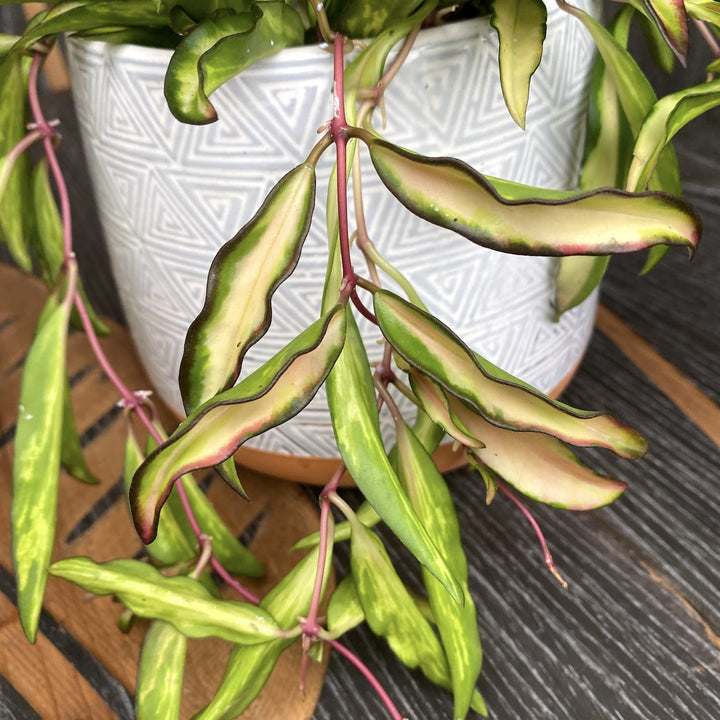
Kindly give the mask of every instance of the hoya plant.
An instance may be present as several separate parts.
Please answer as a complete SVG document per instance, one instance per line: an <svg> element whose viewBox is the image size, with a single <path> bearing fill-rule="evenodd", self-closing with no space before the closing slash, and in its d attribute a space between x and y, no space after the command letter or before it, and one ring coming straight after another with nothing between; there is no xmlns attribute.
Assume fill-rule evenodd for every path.
<svg viewBox="0 0 720 720"><path fill-rule="evenodd" d="M636 0L621 6L607 27L563 0L557 2L592 34L598 51L580 190L549 190L482 175L459 159L422 156L384 137L374 113L422 27L487 11L498 36L502 90L509 114L524 127L531 78L542 59L547 10L540 0L475 1L331 0L323 4L274 0L62 0L35 16L20 36L0 35L0 229L18 266L41 273L50 291L24 369L15 441L12 535L20 621L29 640L34 642L48 576L77 584L94 594L116 596L131 614L150 620L139 668L136 701L138 718L178 718L187 638L218 636L233 646L216 694L195 718L234 718L254 700L284 650L300 640L306 665L327 645L349 659L381 695L391 718L402 717L370 668L344 646L342 635L362 622L387 641L399 659L451 693L452 718L487 712L476 685L482 662L481 643L454 501L431 455L445 436L450 436L485 483L488 505L500 490L530 515L520 496L569 510L587 510L609 504L625 490L625 482L596 473L577 458L571 447L601 447L630 460L647 452L642 435L607 414L573 408L542 393L487 361L427 310L415 289L366 234L361 210L349 224L349 194L362 209L362 173L375 173L398 201L422 219L497 252L558 257L557 316L587 298L604 273L610 255L648 250L647 270L673 245L693 253L701 236L700 220L680 195L678 168L669 140L692 119L720 103L720 3L715 0ZM188 330L178 381L187 417L167 435L145 394L127 387L96 340L105 327L89 306L78 277L67 188L55 151L59 131L44 115L38 95L38 73L59 33L174 48L163 88L170 109L184 123L214 122L213 91L252 63L293 44L326 42L335 109L304 161L281 177L254 216L218 252L209 271L204 306ZM321 494L318 531L297 544L307 552L266 596L255 597L242 580L262 573L261 565L226 528L191 473L214 467L242 499L245 492L232 457L243 443L299 414L324 383L341 463ZM94 481L82 456L70 402L65 360L69 326L81 327L126 410L129 425L124 470L133 523L146 548L146 557L98 563L84 556L51 562L61 467L82 482ZM273 294L297 265L316 205L316 169L320 163L335 163L327 205L327 264L316 320L255 372L243 372L243 360L270 327ZM634 17L646 28L662 63L686 59L691 22L711 51L705 82L659 99L625 47ZM419 600L400 579L375 528L381 523L415 556L428 601ZM359 315L371 320L384 346L383 360L371 366L356 322ZM335 545L348 541L351 573L327 590ZM365 500L353 509L338 487L344 471L351 476ZM380 436L379 413L390 413L396 432L391 447ZM398 408L398 396L410 398L415 409L409 418ZM220 595L210 572L224 580L231 592ZM558 575L538 529L547 564ZM350 252L355 238L362 254Z"/></svg>

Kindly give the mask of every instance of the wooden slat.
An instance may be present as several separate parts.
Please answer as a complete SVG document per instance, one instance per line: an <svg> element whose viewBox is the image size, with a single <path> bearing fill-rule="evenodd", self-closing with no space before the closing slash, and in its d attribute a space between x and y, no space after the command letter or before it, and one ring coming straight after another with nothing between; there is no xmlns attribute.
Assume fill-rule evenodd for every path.
<svg viewBox="0 0 720 720"><path fill-rule="evenodd" d="M598 328L613 341L628 358L633 361L652 382L690 419L716 444L720 447L720 407L702 392L698 388L694 383L663 357L660 353L609 309L602 305L598 308L597 321Z"/></svg>

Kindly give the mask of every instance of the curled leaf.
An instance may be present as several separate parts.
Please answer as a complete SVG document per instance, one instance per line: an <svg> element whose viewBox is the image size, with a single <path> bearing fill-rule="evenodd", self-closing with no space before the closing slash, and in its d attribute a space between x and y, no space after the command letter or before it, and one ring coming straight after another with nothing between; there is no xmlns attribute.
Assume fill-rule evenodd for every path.
<svg viewBox="0 0 720 720"><path fill-rule="evenodd" d="M180 387L186 412L190 412L211 396L231 386L237 378L243 358L249 347L267 332L271 319L270 301L274 292L295 268L311 222L315 196L315 168L305 162L291 171L274 187L255 216L217 254L210 268L205 303L198 316L189 327L179 374Z"/></svg>
<svg viewBox="0 0 720 720"><path fill-rule="evenodd" d="M146 459L135 474L130 492L131 504L136 527L144 542L150 543L156 535L159 512L177 478L190 471L219 464L228 458L248 439L293 417L309 403L326 377L342 349L345 335L345 306L336 306L331 312L308 328L276 355L237 385L210 399L194 411L161 446Z"/></svg>
<svg viewBox="0 0 720 720"><path fill-rule="evenodd" d="M500 370L474 353L447 327L431 316L390 292L380 290L374 293L374 308L381 330L398 354L409 364L438 383L449 393L458 398L495 425L515 430L531 430L544 432L576 445L605 447L624 457L640 457L646 450L646 444L641 436L609 415L578 410L552 399Z"/></svg>
<svg viewBox="0 0 720 720"><path fill-rule="evenodd" d="M219 9L210 16L200 21L190 34L181 40L170 61L165 80L165 96L172 112L181 121L197 124L205 124L217 120L217 113L208 98L218 87L250 65L289 46L302 44L304 32L300 18L294 8L279 0L268 0L250 4L247 11L236 12L228 8Z"/></svg>
<svg viewBox="0 0 720 720"><path fill-rule="evenodd" d="M490 180L459 160L417 155L364 133L359 136L368 142L372 161L383 183L412 212L431 223L450 229L482 246L509 253L547 256L588 254L594 255L632 252L657 245L683 245L693 253L700 238L701 222L695 211L683 200L661 193L634 194L612 189L573 193L550 193L506 181Z"/></svg>

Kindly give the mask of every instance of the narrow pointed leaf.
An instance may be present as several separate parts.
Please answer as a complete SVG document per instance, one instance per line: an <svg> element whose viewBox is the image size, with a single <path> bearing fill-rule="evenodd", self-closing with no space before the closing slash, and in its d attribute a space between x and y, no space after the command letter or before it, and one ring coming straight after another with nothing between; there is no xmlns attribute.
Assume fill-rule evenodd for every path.
<svg viewBox="0 0 720 720"><path fill-rule="evenodd" d="M402 421L397 424L397 460L399 476L419 517L435 541L441 553L461 585L465 600L463 606L454 602L436 579L423 569L423 582L427 591L430 605L448 661L455 703L453 717L458 720L466 716L471 704L474 687L482 665L482 653L474 604L469 590L467 562L461 541L460 528L454 504L446 483L427 451L407 425Z"/></svg>
<svg viewBox="0 0 720 720"><path fill-rule="evenodd" d="M598 54L593 67L588 105L586 139L579 183L579 189L587 191L602 187L624 188L632 150L633 137L618 97L614 81L602 58ZM565 256L560 258L556 286L555 302L556 320L564 313L583 302L598 286L609 265L609 257ZM634 13L630 7L625 7L617 13L607 28L623 48L627 46L630 22Z"/></svg>
<svg viewBox="0 0 720 720"><path fill-rule="evenodd" d="M228 458L248 439L293 417L308 404L326 378L342 348L345 334L345 307L337 306L334 310L311 326L261 367L234 387L210 399L191 414L166 441L147 458L135 474L130 493L132 510L137 530L144 542L150 543L155 537L159 511L177 478L190 471L219 464Z"/></svg>
<svg viewBox="0 0 720 720"><path fill-rule="evenodd" d="M62 435L61 442L61 465L72 477L81 482L92 485L99 484L99 480L92 472L88 466L84 456L77 429L72 405L70 387L66 380L64 384L63 403Z"/></svg>
<svg viewBox="0 0 720 720"><path fill-rule="evenodd" d="M492 7L491 23L498 33L500 79L504 99L511 116L520 127L525 129L525 120L529 95L530 80L540 63L546 34L547 18L547 9L542 0L494 0Z"/></svg>
<svg viewBox="0 0 720 720"><path fill-rule="evenodd" d="M171 59L165 79L165 96L172 112L181 121L198 124L212 122L217 119L217 113L208 98L218 87L250 65L289 46L302 44L304 32L300 18L296 11L284 2L270 0L250 5L249 12L237 12L227 9L221 9L204 19L180 42Z"/></svg>
<svg viewBox="0 0 720 720"><path fill-rule="evenodd" d="M326 614L328 631L338 637L361 624L366 618L360 602L352 576L350 575L345 577L335 589L329 599Z"/></svg>
<svg viewBox="0 0 720 720"><path fill-rule="evenodd" d="M720 29L720 3L716 0L685 0L685 7L687 11L692 17L716 27Z"/></svg>
<svg viewBox="0 0 720 720"><path fill-rule="evenodd" d="M484 443L485 447L473 451L478 458L520 492L537 501L565 509L580 510L593 509L613 502L626 488L625 483L596 473L580 462L566 446L554 437L538 433L519 433L499 428L486 421L457 400L450 399L453 415L480 440Z"/></svg>
<svg viewBox="0 0 720 720"><path fill-rule="evenodd" d="M462 598L462 592L431 539L419 520L401 486L385 450L380 432L373 382L364 346L354 321L349 321L346 345L326 383L329 408L338 448L348 471L369 503L392 531L417 559L433 573L456 599Z"/></svg>
<svg viewBox="0 0 720 720"><path fill-rule="evenodd" d="M490 181L465 163L451 158L432 158L413 154L377 138L368 139L372 161L383 183L411 211L427 221L452 230L480 245L508 253L551 256L556 255L607 254L631 252L658 245L683 245L693 252L699 240L701 225L699 217L689 205L680 199L661 193L632 194L617 190L599 190L582 193L563 193L563 199L531 198L516 200L503 197ZM536 189L503 181L503 189L514 186L516 195L531 195Z"/></svg>
<svg viewBox="0 0 720 720"><path fill-rule="evenodd" d="M54 539L57 508L58 479L60 467L67 332L70 302L59 303L53 296L46 306L24 366L15 438L13 471L12 528L14 565L17 585L19 615L24 632L31 642L35 641Z"/></svg>
<svg viewBox="0 0 720 720"><path fill-rule="evenodd" d="M152 566L136 560L115 560L104 563L96 563L89 558L77 557L59 561L50 567L51 575L68 580L97 595L115 595L134 613L141 617L163 620L170 623L186 636L196 638L214 636L233 642L250 645L261 644L277 639L278 625L267 611L247 603L214 599L198 581L188 577L165 577Z"/></svg>
<svg viewBox="0 0 720 720"><path fill-rule="evenodd" d="M22 46L26 48L43 38L67 32L79 32L95 28L108 27L160 27L167 24L167 15L159 11L152 2L145 0L125 0L121 3L111 0L89 0L84 2L76 0L63 0L55 5L39 19L27 27L21 39Z"/></svg>
<svg viewBox="0 0 720 720"><path fill-rule="evenodd" d="M650 18L654 23L683 66L686 66L689 43L688 20L684 0L640 0Z"/></svg>
<svg viewBox="0 0 720 720"><path fill-rule="evenodd" d="M655 23L642 13L638 18L641 30L646 41L650 55L656 65L666 74L670 74L673 70L676 58L674 51L667 43L664 37Z"/></svg>
<svg viewBox="0 0 720 720"><path fill-rule="evenodd" d="M231 652L222 681L213 699L208 706L194 716L192 720L235 720L258 695L264 686L282 652L294 642L290 639L277 641L251 647L237 646ZM310 606L318 560L318 550L316 549L299 562L261 601L260 606L273 616L281 628L289 629L298 623L296 618L307 615ZM331 566L329 549L325 564L326 572L324 582L327 583Z"/></svg>
<svg viewBox="0 0 720 720"><path fill-rule="evenodd" d="M373 532L360 523L352 520L350 560L353 580L368 624L374 633L385 638L394 652L403 663L411 668L419 667L430 680L444 687L450 687L450 672L444 653L436 635L418 608L396 572L381 542Z"/></svg>
<svg viewBox="0 0 720 720"><path fill-rule="evenodd" d="M646 452L646 444L638 434L609 415L582 411L555 401L504 373L500 375L489 362L481 360L448 328L431 316L390 292L381 290L374 294L375 313L383 333L393 347L405 361L437 382L451 394L459 398L491 422L501 427L518 430L533 430L551 434L575 445L605 447L624 457L638 457Z"/></svg>
<svg viewBox="0 0 720 720"><path fill-rule="evenodd" d="M249 499L240 479L238 473L233 456L231 456L222 463L215 466L215 470L220 476L230 487L232 489L244 498Z"/></svg>
<svg viewBox="0 0 720 720"><path fill-rule="evenodd" d="M25 104L27 92L27 76L30 61L29 57L16 54L11 55L0 61L0 147L0 241L5 242L15 263L26 272L30 272L32 268L27 232L29 191L29 165L26 152L12 165L4 158L27 133L25 125Z"/></svg>
<svg viewBox="0 0 720 720"><path fill-rule="evenodd" d="M657 164L660 154L676 133L695 118L720 104L720 78L665 96L654 106L646 118L637 137L633 153L633 161L629 172L628 186L640 189L645 187Z"/></svg>
<svg viewBox="0 0 720 720"><path fill-rule="evenodd" d="M136 692L136 720L177 720L179 716L187 642L187 638L172 625L159 619L151 623L144 640L138 670Z"/></svg>
<svg viewBox="0 0 720 720"><path fill-rule="evenodd" d="M605 28L587 13L561 0L557 0L559 5L566 11L579 19L590 33L613 81L621 104L633 134L637 135L646 115L657 101L657 97L645 75L623 45ZM663 152L658 162L655 173L649 183L650 190L660 190L677 195L681 194L682 188L680 183L677 159L672 148L668 146Z"/></svg>
<svg viewBox="0 0 720 720"><path fill-rule="evenodd" d="M216 393L230 387L238 376L243 358L248 349L267 332L271 321L270 301L274 292L295 268L311 222L315 196L315 168L304 162L289 173L274 187L255 216L217 254L210 268L205 303L200 313L190 326L180 367L180 387L186 412L190 412Z"/></svg>
<svg viewBox="0 0 720 720"><path fill-rule="evenodd" d="M579 305L586 300L599 285L609 265L610 256L565 256L559 258L558 273L556 279L556 290L554 303L557 321L567 311Z"/></svg>

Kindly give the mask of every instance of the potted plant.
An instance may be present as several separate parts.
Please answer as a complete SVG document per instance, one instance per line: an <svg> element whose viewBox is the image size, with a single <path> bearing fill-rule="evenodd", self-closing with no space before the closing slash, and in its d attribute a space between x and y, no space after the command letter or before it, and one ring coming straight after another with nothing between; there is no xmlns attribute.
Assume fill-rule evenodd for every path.
<svg viewBox="0 0 720 720"><path fill-rule="evenodd" d="M152 619L138 674L138 716L177 717L186 637L218 636L234 645L218 694L197 717L235 717L254 699L284 648L301 638L307 659L327 645L347 655L339 637L360 621L385 638L401 660L453 692L454 718L485 707L474 687L481 666L480 641L452 499L430 455L447 432L486 483L488 503L498 491L572 509L590 509L610 502L624 490L624 483L600 475L578 462L568 445L604 447L628 459L645 453L643 437L608 415L574 409L555 401L480 356L425 308L424 299L364 233L360 175L353 182L358 241L368 261L362 271L353 252L348 210L348 179L352 168L375 172L394 197L414 214L496 252L560 257L556 306L559 315L587 297L601 277L609 254L650 249L649 267L673 244L694 250L701 232L698 217L681 199L670 139L689 120L720 102L720 83L712 79L659 101L625 49L632 8L623 8L607 30L589 14L560 2L589 31L600 53L593 84L594 107L580 191L537 188L481 174L459 160L418 155L382 137L372 116L421 27L460 10L478 11L478 2L447 9L448 3L333 2L310 13L303 2L103 2L61 2L32 20L20 38L3 38L3 163L0 169L4 234L20 264L32 264L21 230L29 215L37 216L37 258L52 290L25 366L15 445L13 539L21 618L27 636L34 639L48 574L75 582L93 593L115 595L137 616ZM187 417L168 437L156 424L144 396L124 386L95 340L99 323L89 312L78 284L64 181L53 150L56 132L43 116L37 97L37 74L50 40L62 31L175 48L165 81L165 96L176 117L201 124L215 118L210 93L249 64L287 45L322 37L332 50L335 113L302 162L279 179L257 212L218 253L210 270L204 307L187 331L179 387ZM231 456L246 440L297 415L325 384L341 465L320 494L320 528L301 545L313 549L265 598L254 598L235 576L261 570L250 554L220 532L210 542L207 523L217 527L216 516L188 472L214 466L239 494L244 493ZM126 468L133 519L151 561L120 560L99 564L88 558L67 558L50 566L57 494L54 479L61 464L83 475L66 400L64 361L68 325L81 324L128 411L150 436L146 444L130 423ZM329 243L318 318L252 373L240 367L270 323L273 293L294 268L313 219L317 164L331 151L336 161L325 213ZM498 36L503 97L514 120L524 125L530 79L541 59L547 14L543 3L496 1L490 10ZM687 12L715 31L719 16L713 3L671 9L663 2L637 4L654 39L661 35L681 59L687 51ZM381 520L421 563L428 604L408 593L372 527ZM319 620L334 543L349 539L352 572L327 597L326 623ZM27 147L41 141L59 200L61 234L45 164L34 170L34 213L27 213ZM371 367L356 318L365 317L383 337L382 360ZM366 500L354 511L338 493L338 481L346 468ZM206 578L210 567L244 598L242 602L215 597ZM395 432L392 447L383 445L378 410L384 406ZM353 37L373 38L347 64ZM404 396L418 409L414 424L397 404ZM24 132L25 92L33 122ZM353 657L378 692L381 684ZM346 519L336 528L331 507ZM401 716L387 697L389 716ZM388 275L400 292L386 289Z"/></svg>

